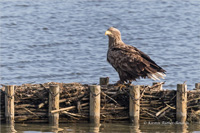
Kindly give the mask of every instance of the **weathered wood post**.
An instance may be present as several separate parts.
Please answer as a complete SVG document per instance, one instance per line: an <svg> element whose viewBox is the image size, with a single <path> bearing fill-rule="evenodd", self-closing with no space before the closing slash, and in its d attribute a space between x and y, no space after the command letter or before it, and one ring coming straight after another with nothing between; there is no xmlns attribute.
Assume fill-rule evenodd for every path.
<svg viewBox="0 0 200 133"><path fill-rule="evenodd" d="M195 83L195 88L196 90L200 90L200 83Z"/></svg>
<svg viewBox="0 0 200 133"><path fill-rule="evenodd" d="M14 85L8 85L7 87L6 85L5 92L5 111L6 123L9 124L14 124L14 91L15 93L14 89Z"/></svg>
<svg viewBox="0 0 200 133"><path fill-rule="evenodd" d="M109 83L109 77L105 77L104 79L104 77L100 77L100 83L98 84L103 85L108 85Z"/></svg>
<svg viewBox="0 0 200 133"><path fill-rule="evenodd" d="M100 85L92 85L88 88L90 88L90 123L99 124L100 122L100 94L101 92Z"/></svg>
<svg viewBox="0 0 200 133"><path fill-rule="evenodd" d="M131 85L129 89L130 90L129 105L129 112L130 122L137 123L139 122L140 114L140 87L139 85L133 86Z"/></svg>
<svg viewBox="0 0 200 133"><path fill-rule="evenodd" d="M163 90L163 86L162 88L163 84L161 84L158 82L153 82L153 85L159 84L161 85L158 85L157 89L158 87L158 90Z"/></svg>
<svg viewBox="0 0 200 133"><path fill-rule="evenodd" d="M187 85L185 84L177 84L177 88L176 99L176 120L179 122L185 123L187 116Z"/></svg>
<svg viewBox="0 0 200 133"><path fill-rule="evenodd" d="M58 125L59 123L59 112L55 113L51 113L52 110L58 110L59 108L59 97L60 93L59 95L60 90L58 85L50 85L49 92L49 123L52 125Z"/></svg>

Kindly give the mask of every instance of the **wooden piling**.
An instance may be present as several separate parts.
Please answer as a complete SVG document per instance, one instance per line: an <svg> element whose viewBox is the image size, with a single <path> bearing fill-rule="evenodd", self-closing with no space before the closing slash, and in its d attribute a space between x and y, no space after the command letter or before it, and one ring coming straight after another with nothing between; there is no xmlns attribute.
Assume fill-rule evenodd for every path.
<svg viewBox="0 0 200 133"><path fill-rule="evenodd" d="M99 124L100 122L100 96L101 90L99 85L91 85L90 88L90 123Z"/></svg>
<svg viewBox="0 0 200 133"><path fill-rule="evenodd" d="M176 120L179 122L185 123L187 116L187 85L185 84L177 84L177 88L176 99Z"/></svg>
<svg viewBox="0 0 200 133"><path fill-rule="evenodd" d="M138 85L134 86L130 86L129 91L130 89L129 104L129 112L130 122L134 123L138 123L139 122L140 112L140 86Z"/></svg>
<svg viewBox="0 0 200 133"><path fill-rule="evenodd" d="M59 115L58 111L57 113L51 113L51 111L56 110L60 109L59 108L59 94L60 96L59 91L59 86L57 85L50 85L49 92L49 123L52 125L58 125L59 123Z"/></svg>
<svg viewBox="0 0 200 133"><path fill-rule="evenodd" d="M52 108L53 102L49 102L48 98L52 99L53 97L59 95L52 91L50 85L55 84L55 82L50 83L38 84L24 84L21 86L15 86L15 99L14 103L15 109L15 116L14 120L17 122L27 123L38 122L38 123L51 121L50 115L57 113L61 113L66 114L59 116L59 122L75 122L86 121L91 119L91 126L95 121L96 116L100 117L100 121L109 122L126 121L130 119L133 123L135 118L135 120L139 119L139 122L146 122L165 121L176 122L176 114L173 113L177 110L177 122L182 120L178 120L178 116L182 115L180 101L186 101L186 99L180 100L180 97L185 94L183 90L166 90L160 91L156 86L164 83L157 84L154 86L140 86L140 98L134 98L133 90L129 92L129 88L123 89L123 91L119 91L117 87L113 85L109 85L101 86L101 92L102 96L100 96L100 93L95 93L94 90L90 89L90 85L84 85L77 83L57 83L62 89L60 94L60 98L59 102L61 103L59 108ZM198 106L200 95L199 90L188 90L187 93L187 122L195 122L200 120L200 117L198 117L199 111ZM1 108L0 113L0 119L2 123L6 121L6 115L5 109L9 106L5 106L5 102L10 101L6 99L14 98L13 94L9 94L7 98L8 91L6 85L2 85L0 89L0 96L2 101L0 104ZM92 95L91 101L92 101L92 98L101 97L101 107L99 102L98 106L100 109L100 116L93 113L93 115L89 116L90 115L89 111L97 113L96 109L92 109L90 110L90 105L96 108L97 106L93 102L89 103L90 98L89 95ZM140 115L138 119L135 115L138 113L134 113L134 107L130 106L140 105ZM129 103L129 97L131 92L132 104L128 105L122 103ZM129 110L129 105L132 113L127 112L127 108ZM48 109L51 105L51 113ZM176 102L176 95L177 97L177 105ZM50 119L48 121L48 114ZM100 122L98 119L96 123ZM65 117L67 115L69 119ZM139 104L136 103L138 100ZM198 85L195 87L198 88Z"/></svg>
<svg viewBox="0 0 200 133"><path fill-rule="evenodd" d="M200 90L200 83L195 83L195 88L196 90Z"/></svg>
<svg viewBox="0 0 200 133"><path fill-rule="evenodd" d="M14 124L14 91L15 93L14 89L14 85L8 85L7 87L6 85L5 92L5 111L6 123L8 124L12 124L10 125Z"/></svg>
<svg viewBox="0 0 200 133"><path fill-rule="evenodd" d="M108 85L109 83L109 77L104 77L106 78L102 77L100 79L100 85Z"/></svg>
<svg viewBox="0 0 200 133"><path fill-rule="evenodd" d="M162 88L163 84L161 84L158 82L153 82L153 85L160 84L157 88L159 89L157 90L163 90L163 86Z"/></svg>

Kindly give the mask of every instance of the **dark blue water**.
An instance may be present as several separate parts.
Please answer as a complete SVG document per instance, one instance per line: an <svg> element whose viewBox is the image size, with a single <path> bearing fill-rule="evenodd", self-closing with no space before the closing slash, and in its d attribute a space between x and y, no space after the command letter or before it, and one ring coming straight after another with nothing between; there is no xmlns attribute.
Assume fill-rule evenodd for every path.
<svg viewBox="0 0 200 133"><path fill-rule="evenodd" d="M127 44L135 46L150 56L153 60L167 71L167 75L166 79L161 81L166 81L165 86L166 89L175 89L177 84L186 81L189 89L193 89L195 83L199 82L200 74L200 1L196 0L145 0L123 1L119 0L115 1L79 0L21 0L1 0L0 26L1 26L0 34L1 50L0 54L1 60L1 84L41 83L53 81L56 82L63 82L67 83L71 82L90 83L98 83L99 77L110 77L111 84L119 80L117 72L106 62L106 56L108 45L108 39L104 34L107 29L111 26L117 27L121 32L123 41ZM152 84L152 80L147 79L134 82L134 84Z"/></svg>

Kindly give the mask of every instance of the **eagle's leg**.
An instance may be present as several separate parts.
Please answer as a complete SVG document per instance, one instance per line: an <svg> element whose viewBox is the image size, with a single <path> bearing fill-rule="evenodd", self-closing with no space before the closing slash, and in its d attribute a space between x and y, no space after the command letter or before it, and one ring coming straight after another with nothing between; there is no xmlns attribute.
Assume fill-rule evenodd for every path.
<svg viewBox="0 0 200 133"><path fill-rule="evenodd" d="M122 91L122 89L127 87L127 85L123 82L120 80L115 84L116 86L116 87L120 88L117 90Z"/></svg>
<svg viewBox="0 0 200 133"><path fill-rule="evenodd" d="M131 85L132 81L133 80L129 80L127 84L128 87Z"/></svg>
<svg viewBox="0 0 200 133"><path fill-rule="evenodd" d="M130 86L132 82L132 80L128 80L128 82L123 82L119 80L117 83L117 87L119 88L119 91L122 91L123 87L124 88L130 87Z"/></svg>
<svg viewBox="0 0 200 133"><path fill-rule="evenodd" d="M120 84L119 87L119 91L122 91L122 89L128 87L124 84Z"/></svg>

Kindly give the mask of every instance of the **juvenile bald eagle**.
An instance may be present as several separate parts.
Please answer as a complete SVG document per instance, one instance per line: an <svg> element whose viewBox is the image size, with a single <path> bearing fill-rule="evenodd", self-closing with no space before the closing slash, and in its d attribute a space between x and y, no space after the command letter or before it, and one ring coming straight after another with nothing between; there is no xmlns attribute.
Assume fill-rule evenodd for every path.
<svg viewBox="0 0 200 133"><path fill-rule="evenodd" d="M125 82L130 84L133 80L134 81L140 77L145 78L147 77L154 80L159 80L159 78L163 78L167 75L165 75L165 70L163 69L159 66L147 55L135 47L128 45L127 45L123 42L121 38L121 34L119 30L115 28L111 27L105 32L105 35L108 35L109 39L109 46L107 54L107 60L115 69L118 72L120 80L117 82L124 85Z"/></svg>

